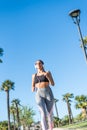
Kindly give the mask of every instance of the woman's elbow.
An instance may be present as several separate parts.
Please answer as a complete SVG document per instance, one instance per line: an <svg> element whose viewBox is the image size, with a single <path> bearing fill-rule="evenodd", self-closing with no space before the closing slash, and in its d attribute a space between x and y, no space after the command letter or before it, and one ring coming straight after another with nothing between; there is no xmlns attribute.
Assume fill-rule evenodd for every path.
<svg viewBox="0 0 87 130"><path fill-rule="evenodd" d="M56 84L53 82L50 84L53 86Z"/></svg>

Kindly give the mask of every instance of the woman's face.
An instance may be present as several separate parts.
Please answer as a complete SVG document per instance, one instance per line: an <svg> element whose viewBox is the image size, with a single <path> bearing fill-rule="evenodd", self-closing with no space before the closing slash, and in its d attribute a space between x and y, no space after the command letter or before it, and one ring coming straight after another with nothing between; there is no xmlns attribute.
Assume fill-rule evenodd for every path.
<svg viewBox="0 0 87 130"><path fill-rule="evenodd" d="M39 61L38 60L35 64L35 68L40 69L44 68L43 67L43 64Z"/></svg>

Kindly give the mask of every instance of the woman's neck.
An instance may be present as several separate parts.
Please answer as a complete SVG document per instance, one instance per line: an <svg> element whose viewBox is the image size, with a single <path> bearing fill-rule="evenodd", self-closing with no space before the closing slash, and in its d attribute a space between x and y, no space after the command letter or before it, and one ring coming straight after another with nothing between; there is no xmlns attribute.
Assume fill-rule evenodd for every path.
<svg viewBox="0 0 87 130"><path fill-rule="evenodd" d="M38 70L38 74L40 74L44 72L43 68L42 70L40 70L42 69Z"/></svg>

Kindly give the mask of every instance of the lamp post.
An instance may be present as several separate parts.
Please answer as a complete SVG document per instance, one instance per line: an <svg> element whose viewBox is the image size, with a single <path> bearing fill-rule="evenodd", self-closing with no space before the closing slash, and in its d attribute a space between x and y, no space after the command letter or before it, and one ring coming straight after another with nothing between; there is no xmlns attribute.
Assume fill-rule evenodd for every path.
<svg viewBox="0 0 87 130"><path fill-rule="evenodd" d="M58 128L59 126L59 117L58 113L57 104L56 104L59 100L58 99L54 99L55 103L55 107L56 113L58 120Z"/></svg>
<svg viewBox="0 0 87 130"><path fill-rule="evenodd" d="M84 44L84 42L81 31L80 26L80 15L81 11L78 9L76 10L70 11L69 14L71 17L74 23L77 25L79 34L80 35L80 39L82 44L82 48L86 62L87 64L87 56L86 52L87 48Z"/></svg>
<svg viewBox="0 0 87 130"><path fill-rule="evenodd" d="M57 118L59 118L58 111L56 103L58 102L58 99L55 99L55 111L56 109Z"/></svg>

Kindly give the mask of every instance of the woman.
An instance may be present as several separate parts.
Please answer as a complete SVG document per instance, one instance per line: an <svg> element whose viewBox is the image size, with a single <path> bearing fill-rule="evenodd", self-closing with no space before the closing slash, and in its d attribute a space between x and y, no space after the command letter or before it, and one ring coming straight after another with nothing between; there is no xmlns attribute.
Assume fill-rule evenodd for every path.
<svg viewBox="0 0 87 130"><path fill-rule="evenodd" d="M52 76L50 72L49 71L45 71L44 68L44 62L41 60L37 60L35 64L35 68L37 69L37 73L32 75L32 91L33 93L36 89L36 102L38 106L41 116L41 120L42 130L47 130L48 125L49 125L49 130L52 130L53 126L53 109L54 99L53 94L50 87L48 86L50 85L54 86L54 81ZM48 124L47 123L48 120Z"/></svg>

